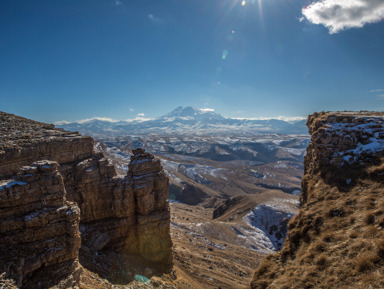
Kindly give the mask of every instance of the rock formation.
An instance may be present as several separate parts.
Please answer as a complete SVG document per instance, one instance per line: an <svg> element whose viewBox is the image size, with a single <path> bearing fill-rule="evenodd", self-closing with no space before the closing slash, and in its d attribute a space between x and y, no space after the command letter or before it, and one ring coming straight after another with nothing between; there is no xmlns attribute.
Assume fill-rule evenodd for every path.
<svg viewBox="0 0 384 289"><path fill-rule="evenodd" d="M305 172L302 184L301 209L289 224L289 232L282 251L266 258L258 268L251 283L251 288L384 288L384 209L384 126L384 113L362 112L358 113L339 112L335 113L316 113L308 117L307 125L312 136L305 159Z"/></svg>
<svg viewBox="0 0 384 289"><path fill-rule="evenodd" d="M80 219L80 210L76 204L66 201L63 179L57 169L59 164L49 161L40 161L22 169L15 179L5 180L0 183L0 216L1 220L0 233L0 271L8 273L9 277L16 281L16 285L28 288L34 288L39 282L41 287L48 287L60 283L60 288L66 288L78 283L80 271L78 260L78 252L80 245L79 223Z"/></svg>
<svg viewBox="0 0 384 289"><path fill-rule="evenodd" d="M163 171L159 161L141 149L134 151L126 177L117 177L114 168L102 155L94 151L92 138L58 129L53 126L29 120L5 113L0 112L0 180L2 184L0 188L0 216L2 220L0 224L0 273L5 271L8 277L15 279L18 285L27 288L43 284L41 275L50 272L46 281L59 283L64 275L75 282L78 278L78 255L82 265L107 277L120 278L129 267L127 259L163 271L170 270L172 263L171 242L169 228L168 180ZM79 252L80 240L79 231L81 235L81 247ZM47 268L54 268L49 272Z"/></svg>

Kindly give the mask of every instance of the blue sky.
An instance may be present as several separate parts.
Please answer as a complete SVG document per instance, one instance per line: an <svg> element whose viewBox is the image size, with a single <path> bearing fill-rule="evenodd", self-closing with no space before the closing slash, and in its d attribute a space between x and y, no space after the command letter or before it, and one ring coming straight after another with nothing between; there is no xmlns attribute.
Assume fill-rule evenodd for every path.
<svg viewBox="0 0 384 289"><path fill-rule="evenodd" d="M119 120L138 117L157 117L165 114L178 106L194 106L198 108L211 108L225 116L242 118L249 117L304 116L315 111L330 110L384 110L384 4L382 0L325 0L321 2L304 0L111 0L17 1L5 0L0 2L0 110L46 122L65 120L73 121L94 117L106 117Z"/></svg>

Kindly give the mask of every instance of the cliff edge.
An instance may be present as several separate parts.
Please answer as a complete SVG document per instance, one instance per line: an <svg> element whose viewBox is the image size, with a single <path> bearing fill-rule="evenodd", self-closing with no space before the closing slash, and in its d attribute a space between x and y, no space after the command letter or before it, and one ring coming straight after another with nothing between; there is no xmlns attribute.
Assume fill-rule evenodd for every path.
<svg viewBox="0 0 384 289"><path fill-rule="evenodd" d="M299 213L290 221L288 235L281 252L266 257L255 273L250 288L384 288L384 206L384 112L324 112L314 114L308 117L307 124L311 138L305 158L305 170L302 185L301 207Z"/></svg>
<svg viewBox="0 0 384 289"><path fill-rule="evenodd" d="M29 288L45 288L55 286L55 288L68 288L78 285L82 266L111 281L126 282L132 279L132 270L140 268L152 268L151 273L170 271L172 265L172 257L170 231L170 214L168 196L168 180L158 160L140 148L133 152L127 175L122 177L117 176L114 168L102 154L95 152L93 139L74 132L68 132L47 124L41 123L6 113L0 111L0 273L7 273L2 277L13 279L18 287Z"/></svg>

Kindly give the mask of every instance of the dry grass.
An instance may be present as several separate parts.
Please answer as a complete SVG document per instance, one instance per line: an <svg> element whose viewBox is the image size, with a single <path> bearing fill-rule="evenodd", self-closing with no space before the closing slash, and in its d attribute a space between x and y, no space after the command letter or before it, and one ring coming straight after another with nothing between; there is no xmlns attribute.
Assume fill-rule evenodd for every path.
<svg viewBox="0 0 384 289"><path fill-rule="evenodd" d="M375 220L375 217L373 213L369 212L367 212L364 218L365 224L370 225L374 224Z"/></svg>
<svg viewBox="0 0 384 289"><path fill-rule="evenodd" d="M375 238L379 236L381 232L377 227L373 225L370 225L366 227L363 234L363 237L369 239Z"/></svg>
<svg viewBox="0 0 384 289"><path fill-rule="evenodd" d="M374 268L376 263L380 262L380 258L377 253L373 252L366 252L361 255L356 257L352 262L353 266L357 272L361 272L360 273L368 271Z"/></svg>
<svg viewBox="0 0 384 289"><path fill-rule="evenodd" d="M349 232L349 238L354 239L358 238L359 236L358 232L357 232L353 230Z"/></svg>
<svg viewBox="0 0 384 289"><path fill-rule="evenodd" d="M0 274L0 288L3 289L17 289L17 288L13 280L12 279L8 279L5 277L7 277L5 272L4 272Z"/></svg>
<svg viewBox="0 0 384 289"><path fill-rule="evenodd" d="M300 211L299 215L292 219L289 225L289 234L281 254L269 259L267 263L262 262L262 270L256 274L252 284L258 288L278 289L285 288L328 288L384 288L384 235L384 185L368 178L357 179L349 191L342 191L318 178L316 183L313 179L307 181L307 202ZM257 287L258 277L262 282L264 287ZM320 197L318 192L322 192L324 196ZM274 279L270 278L273 271Z"/></svg>

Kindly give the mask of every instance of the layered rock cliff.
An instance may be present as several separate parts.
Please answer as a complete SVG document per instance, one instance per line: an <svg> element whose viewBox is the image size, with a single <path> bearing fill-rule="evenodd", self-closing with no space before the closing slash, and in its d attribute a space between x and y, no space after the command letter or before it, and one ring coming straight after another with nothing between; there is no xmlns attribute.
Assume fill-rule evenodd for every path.
<svg viewBox="0 0 384 289"><path fill-rule="evenodd" d="M289 232L282 251L266 258L256 272L251 284L251 288L384 288L384 208L384 113L362 112L358 113L339 112L335 113L316 113L308 117L307 125L312 136L305 159L305 172L302 184L301 209L289 224Z"/></svg>
<svg viewBox="0 0 384 289"><path fill-rule="evenodd" d="M27 288L43 284L39 281L48 266L62 266L50 275L47 281L59 284L54 280L63 280L62 275L71 275L75 284L78 277L78 256L82 265L110 279L129 279L129 269L132 264L152 267L160 272L170 270L172 263L171 242L169 228L168 180L163 171L159 161L141 149L134 151L126 177L118 177L114 169L102 155L94 151L92 138L61 130L49 125L0 112L0 179L2 183L0 189L0 217L4 218L0 224L0 273L4 271L20 285ZM6 254L14 247L11 255Z"/></svg>
<svg viewBox="0 0 384 289"><path fill-rule="evenodd" d="M0 216L1 220L0 233L0 272L7 272L9 278L13 279L19 287L34 288L39 286L45 288L58 284L60 288L66 288L74 285L79 281L80 267L78 261L78 252L81 240L79 232L80 210L76 204L66 201L63 179L57 169L59 164L49 161L40 161L22 169L16 179L4 180L0 182Z"/></svg>

